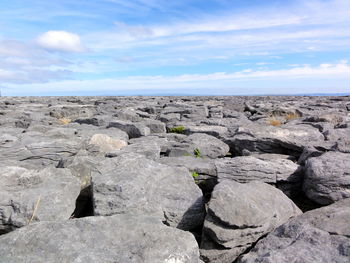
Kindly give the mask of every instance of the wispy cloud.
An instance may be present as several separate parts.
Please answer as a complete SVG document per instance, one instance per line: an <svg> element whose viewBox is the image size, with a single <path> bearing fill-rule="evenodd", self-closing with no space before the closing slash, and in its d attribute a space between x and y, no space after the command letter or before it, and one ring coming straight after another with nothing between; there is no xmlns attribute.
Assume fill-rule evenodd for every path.
<svg viewBox="0 0 350 263"><path fill-rule="evenodd" d="M348 24L350 21L350 2L342 0L326 1L298 1L298 5L288 6L284 9L273 9L245 11L245 13L239 14L236 13L232 14L204 15L201 17L190 18L185 21L181 20L174 23L166 23L150 25L128 25L122 22L116 22L116 27L110 31L95 33L85 36L90 42L91 46L100 49L121 48L125 48L137 46L158 45L171 45L172 43L201 41L226 45L232 43L248 42L275 41L325 38L338 37L349 37L350 31ZM344 23L340 27L339 23Z"/></svg>
<svg viewBox="0 0 350 263"><path fill-rule="evenodd" d="M26 85L29 91L33 91L32 95L42 92L72 92L72 86L75 92L90 92L94 91L98 92L97 87L106 94L109 92L128 91L132 93L133 90L150 90L169 91L173 90L180 93L186 93L190 94L199 90L204 93L207 92L213 92L213 88L218 87L218 89L227 92L224 94L247 94L270 93L275 94L299 92L299 93L316 92L322 92L325 87L322 83L317 87L313 87L306 92L305 88L302 84L304 79L314 81L321 78L325 81L340 79L350 82L350 65L346 60L335 64L321 64L316 67L306 66L291 68L287 69L255 71L251 69L246 69L241 71L229 73L225 72L219 72L208 74L188 74L173 76L153 75L155 76L138 76L109 79L111 78L83 81L77 81L73 80L48 83L49 84ZM251 83L255 81L258 83L271 83L271 88L257 88L244 90L248 87L251 88ZM327 93L348 91L350 86L342 85L331 89L324 89ZM12 84L8 86L15 94L17 86ZM296 85L292 91L290 89L291 85ZM276 90L277 86L280 89Z"/></svg>
<svg viewBox="0 0 350 263"><path fill-rule="evenodd" d="M22 87L28 87L32 90L48 91L57 89L67 92L72 86L77 91L97 89L104 86L106 90L137 89L179 89L223 87L229 90L231 86L252 87L264 83L265 88L279 85L277 81L289 80L300 87L337 84L344 88L347 84L340 80L349 79L349 62L333 62L342 59L350 59L350 2L346 0L316 0L304 1L300 0L286 1L258 1L253 5L248 1L209 0L202 2L194 0L167 1L163 0L106 0L86 1L82 0L53 2L41 0L32 0L14 9L21 0L14 0L7 3L0 11L0 83L14 92Z"/></svg>

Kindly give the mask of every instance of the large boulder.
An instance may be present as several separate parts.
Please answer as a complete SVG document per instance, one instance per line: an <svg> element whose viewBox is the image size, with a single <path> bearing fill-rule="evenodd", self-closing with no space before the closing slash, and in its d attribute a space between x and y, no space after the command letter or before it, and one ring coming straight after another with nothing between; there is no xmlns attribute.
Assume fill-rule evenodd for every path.
<svg viewBox="0 0 350 263"><path fill-rule="evenodd" d="M192 229L202 224L204 217L204 206L202 193L187 170L188 169L172 167L158 163L136 154L123 154L123 155L113 158L101 162L97 170L92 172L92 178L94 209L95 215L110 215L124 213L130 210L143 211L146 213L156 213L168 225L187 230Z"/></svg>
<svg viewBox="0 0 350 263"><path fill-rule="evenodd" d="M303 190L310 199L322 205L326 205L342 199L350 197L350 154L335 152L328 152L318 157L309 158L306 163L306 172L303 186Z"/></svg>
<svg viewBox="0 0 350 263"><path fill-rule="evenodd" d="M36 170L30 170L18 167L2 167L0 171L0 233L5 233L26 225L32 221L51 221L67 219L70 217L75 209L75 203L80 191L80 183L71 173L68 169L47 168L40 171Z"/></svg>
<svg viewBox="0 0 350 263"><path fill-rule="evenodd" d="M331 205L307 212L278 227L265 238L258 242L255 248L238 260L239 263L273 263L277 262L282 263L296 262L311 263L317 262L322 263L336 262L339 263L348 263L350 258L350 230L349 226L350 210L350 197Z"/></svg>
<svg viewBox="0 0 350 263"><path fill-rule="evenodd" d="M0 237L0 254L1 262L12 263L26 262L33 263L87 262L85 263L106 262L124 263L128 262L139 263L173 263L178 262L199 263L199 257L198 246L192 234L181 230L165 226L161 221L156 218L139 214L138 215L127 214L107 217L92 217L54 222L42 222L30 225L18 230Z"/></svg>
<svg viewBox="0 0 350 263"><path fill-rule="evenodd" d="M245 184L241 184L234 181L226 181L219 184L215 187L209 204L208 211L205 221L203 231L203 239L201 245L201 253L202 259L206 262L231 263L241 254L247 249L251 247L259 238L270 232L293 217L301 214L300 209L286 196L279 190L274 187L262 182L255 181Z"/></svg>

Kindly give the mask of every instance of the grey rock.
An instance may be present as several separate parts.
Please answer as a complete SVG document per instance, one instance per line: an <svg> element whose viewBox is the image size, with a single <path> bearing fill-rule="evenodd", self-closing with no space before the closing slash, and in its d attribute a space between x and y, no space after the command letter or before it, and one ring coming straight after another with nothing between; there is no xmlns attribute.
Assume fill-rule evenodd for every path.
<svg viewBox="0 0 350 263"><path fill-rule="evenodd" d="M31 168L38 168L50 165L56 167L60 161L72 158L83 146L81 141L77 138L65 139L57 137L50 137L38 132L29 132L20 137L12 136L10 139L6 137L0 147L0 163L5 165L10 161L18 164L15 165Z"/></svg>
<svg viewBox="0 0 350 263"><path fill-rule="evenodd" d="M138 112L136 110L132 109L124 109L119 111L113 116L117 117L122 120L134 122L138 122L143 120L143 118L139 116Z"/></svg>
<svg viewBox="0 0 350 263"><path fill-rule="evenodd" d="M217 182L217 174L215 165L214 160L207 158L198 158L190 156L182 156L180 157L166 157L160 158L157 162L171 166L178 167L186 167L191 173L195 173L195 180L199 185L204 192L210 193L213 189Z"/></svg>
<svg viewBox="0 0 350 263"><path fill-rule="evenodd" d="M225 127L221 126L208 125L192 126L186 125L185 128L184 133L189 135L195 133L203 133L214 136L214 137L218 137L227 133L228 131L229 130Z"/></svg>
<svg viewBox="0 0 350 263"><path fill-rule="evenodd" d="M95 215L110 215L124 213L130 210L144 211L148 213L157 213L168 225L188 230L200 225L203 222L204 212L203 195L186 168L176 168L157 163L142 156L134 154L125 154L114 158L108 159L100 163L97 172L93 171L92 178L94 209Z"/></svg>
<svg viewBox="0 0 350 263"><path fill-rule="evenodd" d="M181 119L181 115L178 113L173 113L169 114L160 114L158 118L156 118L162 122L166 123L169 122L180 121Z"/></svg>
<svg viewBox="0 0 350 263"><path fill-rule="evenodd" d="M109 152L106 157L115 157L130 153L134 153L142 155L147 158L152 160L156 160L160 158L160 155L161 149L159 145L156 141L141 141L141 142L130 144L123 148L122 150Z"/></svg>
<svg viewBox="0 0 350 263"><path fill-rule="evenodd" d="M281 263L294 262L312 263L316 262L323 263L335 262L340 263L345 263L349 262L350 256L350 230L349 226L350 210L350 199L345 199L328 206L307 212L278 227L265 238L258 242L255 248L238 260L239 263L273 263L277 262Z"/></svg>
<svg viewBox="0 0 350 263"><path fill-rule="evenodd" d="M203 231L203 239L201 245L201 257L206 262L210 262L231 263L248 248L252 246L257 240L291 218L302 213L298 207L279 190L267 184L261 182L255 181L246 184L242 184L232 181L226 181L220 183L215 187L209 204L208 211L205 221Z"/></svg>
<svg viewBox="0 0 350 263"><path fill-rule="evenodd" d="M190 156L183 156L181 157L164 157L159 159L158 162L164 164L171 166L180 167L185 167L190 171L196 172L200 174L203 174L215 177L217 176L216 168L212 159L200 158L198 158Z"/></svg>
<svg viewBox="0 0 350 263"><path fill-rule="evenodd" d="M67 104L63 105L54 105L50 107L49 108L50 112L50 116L54 117L58 119L63 118L68 118L72 120L85 117L86 118L90 118L94 116L97 112L96 113L96 108L92 105L83 104L79 105L74 105Z"/></svg>
<svg viewBox="0 0 350 263"><path fill-rule="evenodd" d="M98 164L104 160L104 156L90 156L86 154L77 154L79 155L75 156L71 162L67 164L66 168L67 168L71 171L72 175L76 177L80 182L81 188L82 190L87 188L87 187L91 186L91 182L92 172L93 170L97 171Z"/></svg>
<svg viewBox="0 0 350 263"><path fill-rule="evenodd" d="M210 106L209 109L209 117L212 118L223 118L223 107L221 106Z"/></svg>
<svg viewBox="0 0 350 263"><path fill-rule="evenodd" d="M251 125L249 126L238 128L232 138L229 139L231 148L233 148L235 154L241 155L245 152L243 151L269 153L278 153L299 156L302 152L304 147L318 145L323 143L324 139L323 135L317 130L311 127L303 126L298 126L278 127L262 125Z"/></svg>
<svg viewBox="0 0 350 263"><path fill-rule="evenodd" d="M115 121L110 122L107 128L114 127L126 132L129 136L129 138L137 138L142 136L146 136L150 134L150 129L142 123L136 123L124 121L117 120L113 120Z"/></svg>
<svg viewBox="0 0 350 263"><path fill-rule="evenodd" d="M18 230L0 237L0 253L2 262L13 263L25 262L32 263L85 262L89 263L102 262L127 263L171 263L175 262L192 263L199 262L198 246L192 234L181 230L165 226L156 218L150 216L126 214L107 217L90 217L78 219L54 222L42 222L30 225Z"/></svg>
<svg viewBox="0 0 350 263"><path fill-rule="evenodd" d="M302 179L300 172L300 166L290 160L283 158L277 158L268 160L265 156L265 160L252 156L245 156L241 157L218 159L214 162L217 168L218 178L219 182L226 180L232 180L243 183L249 182L255 180L259 180L268 183L274 183L282 181L295 182L301 181Z"/></svg>
<svg viewBox="0 0 350 263"><path fill-rule="evenodd" d="M156 120L150 119L143 122L150 130L151 135L152 134L157 133L166 133L166 126L163 122Z"/></svg>
<svg viewBox="0 0 350 263"><path fill-rule="evenodd" d="M0 183L1 187L0 192L0 232L5 233L26 225L30 222L32 217L32 221L51 221L67 219L71 216L75 208L75 202L80 192L80 185L77 179L72 176L71 172L67 169L46 168L40 171L33 170L17 167L2 167L0 173Z"/></svg>
<svg viewBox="0 0 350 263"><path fill-rule="evenodd" d="M314 157L307 160L306 165L306 172L303 186L303 190L310 199L320 204L326 205L342 199L350 197L350 154L335 152L328 152L318 157Z"/></svg>
<svg viewBox="0 0 350 263"><path fill-rule="evenodd" d="M316 148L312 146L308 146L303 149L303 151L298 160L298 163L301 165L305 165L305 163L309 158L316 157L320 156L325 153L325 150L317 149Z"/></svg>
<svg viewBox="0 0 350 263"><path fill-rule="evenodd" d="M160 158L160 156L161 152L165 152L168 144L168 140L165 138L161 138L151 135L152 136L143 137L132 139L129 142L130 144L122 149L123 150L111 152L106 155L109 157L113 157L120 156L127 153L135 153L140 154L151 160L156 160Z"/></svg>
<svg viewBox="0 0 350 263"><path fill-rule="evenodd" d="M105 126L107 124L105 119L103 118L97 117L94 117L90 118L79 118L74 120L74 122L81 124L85 124L97 126Z"/></svg>
<svg viewBox="0 0 350 263"><path fill-rule="evenodd" d="M326 122L334 124L334 125L342 122L343 120L342 116L337 113L333 113L329 112L331 113L321 113L321 114L308 117L307 117L303 120L306 122Z"/></svg>
<svg viewBox="0 0 350 263"><path fill-rule="evenodd" d="M214 158L223 157L230 151L229 146L220 140L212 136L205 134L201 133L198 133L188 136L187 141L192 144L195 149L199 149L201 156L205 157Z"/></svg>
<svg viewBox="0 0 350 263"><path fill-rule="evenodd" d="M112 151L117 151L123 148L128 145L126 141L115 138L113 138L107 135L103 134L96 134L92 136L89 142L89 145L93 145L98 147L99 151L103 153L108 153Z"/></svg>
<svg viewBox="0 0 350 263"><path fill-rule="evenodd" d="M170 136L167 137L170 143L168 145L167 151L167 156L172 157L192 156L214 158L222 157L226 155L229 151L229 146L220 140L210 135L202 133L196 133L189 136L184 136L180 134L172 135L172 139Z"/></svg>
<svg viewBox="0 0 350 263"><path fill-rule="evenodd" d="M346 153L350 153L350 140L347 140L342 138L337 141L336 142L333 146L332 149L340 152Z"/></svg>
<svg viewBox="0 0 350 263"><path fill-rule="evenodd" d="M339 140L342 139L349 141L350 141L350 129L348 128L340 128L338 129L332 129L328 130L322 134L326 135L325 136L325 138L326 140L334 142Z"/></svg>
<svg viewBox="0 0 350 263"><path fill-rule="evenodd" d="M93 135L98 134L104 134L109 136L113 138L127 141L129 140L129 136L126 132L121 130L117 128L99 128L89 125L87 125L83 124L76 128L77 129L77 133L76 135L84 140L89 141Z"/></svg>

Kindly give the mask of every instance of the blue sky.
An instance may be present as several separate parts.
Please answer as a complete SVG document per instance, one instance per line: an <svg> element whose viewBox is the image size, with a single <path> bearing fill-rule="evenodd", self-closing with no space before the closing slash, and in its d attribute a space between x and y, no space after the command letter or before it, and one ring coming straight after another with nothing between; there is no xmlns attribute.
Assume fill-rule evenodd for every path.
<svg viewBox="0 0 350 263"><path fill-rule="evenodd" d="M3 95L58 95L197 94L228 95L335 93L350 93L350 0L344 0L198 0L93 0L62 0L58 1L36 0L1 0L0 19L0 87Z"/></svg>

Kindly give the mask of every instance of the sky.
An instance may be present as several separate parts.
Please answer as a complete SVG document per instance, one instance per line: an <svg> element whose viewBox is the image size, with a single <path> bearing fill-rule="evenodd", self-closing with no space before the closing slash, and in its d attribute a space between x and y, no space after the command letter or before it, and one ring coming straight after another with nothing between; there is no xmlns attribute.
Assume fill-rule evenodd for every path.
<svg viewBox="0 0 350 263"><path fill-rule="evenodd" d="M62 0L58 1L36 0L0 0L0 88L3 96L72 95L236 95L350 93L350 0L176 0Z"/></svg>

